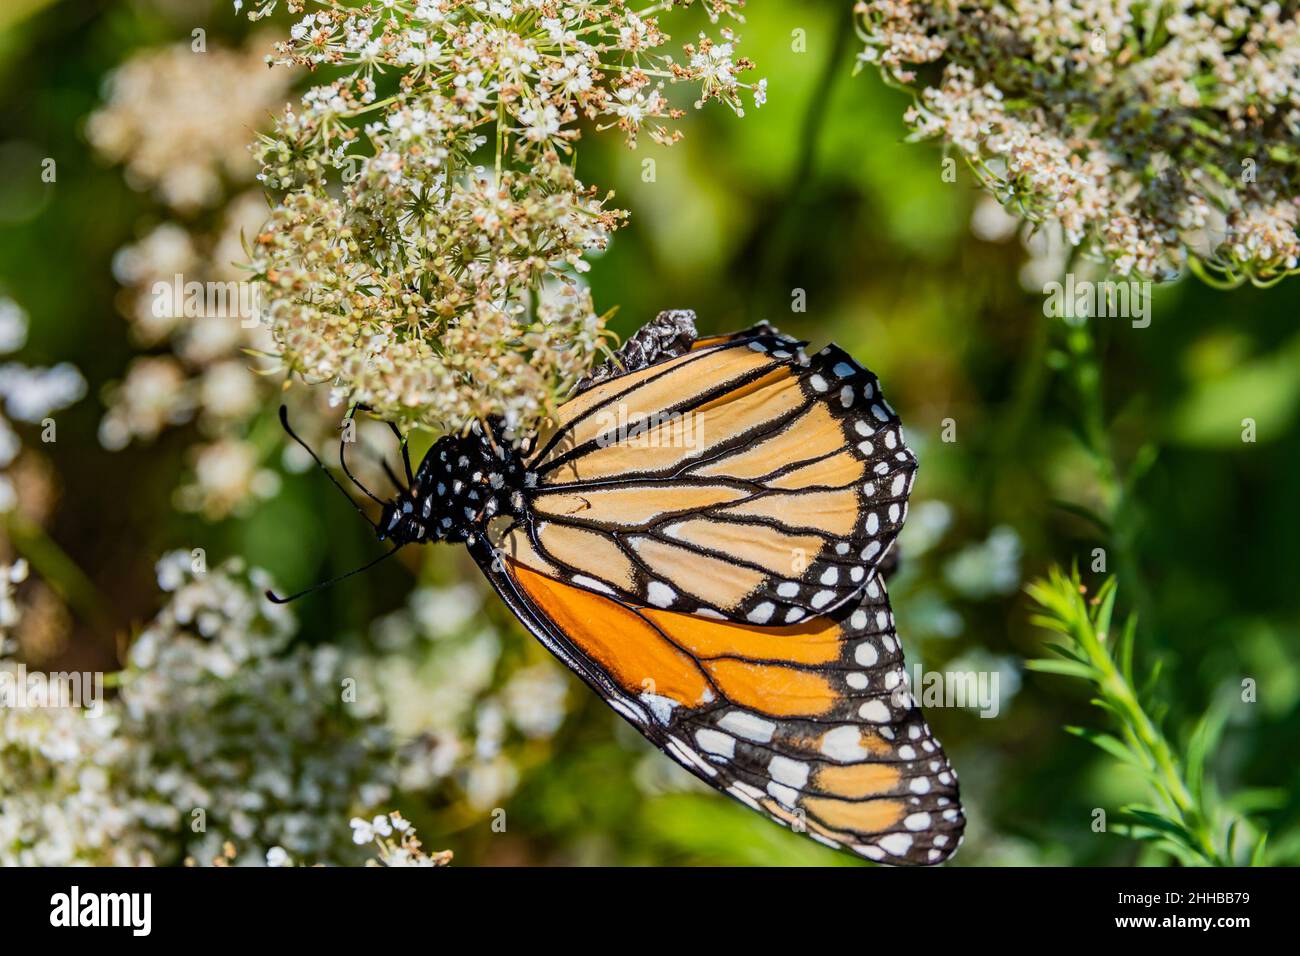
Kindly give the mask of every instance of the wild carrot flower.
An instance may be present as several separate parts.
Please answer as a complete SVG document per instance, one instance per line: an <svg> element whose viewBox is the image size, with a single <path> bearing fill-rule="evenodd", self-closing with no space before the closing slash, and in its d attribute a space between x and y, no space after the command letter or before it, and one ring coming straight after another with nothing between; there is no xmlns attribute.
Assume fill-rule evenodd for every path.
<svg viewBox="0 0 1300 956"><path fill-rule="evenodd" d="M960 4L862 0L855 6L865 47L859 58L917 96L905 117L916 139L940 138L966 159L983 185L1009 210L1032 221L1059 223L1069 243L1111 263L1116 273L1164 279L1188 267L1209 278L1266 283L1300 269L1300 149L1300 5L1272 0L1179 0L1154 7L1125 0L1062 4L1039 0L1017 3Z"/></svg>
<svg viewBox="0 0 1300 956"><path fill-rule="evenodd" d="M378 859L366 861L368 866L403 867L435 867L449 864L452 859L452 851L440 851L431 854L424 850L414 827L395 810L388 814L375 817L373 823L366 830L369 840L360 842L374 842ZM355 829L358 821L353 819L354 835L360 832Z"/></svg>
<svg viewBox="0 0 1300 956"><path fill-rule="evenodd" d="M0 515L13 510L18 503L13 477L9 472L24 449L15 422L36 426L58 425L50 416L80 400L85 395L86 383L80 372L68 362L49 367L34 367L11 359L0 362ZM12 299L0 297L0 355L6 355L22 348L26 341L29 319L27 313Z"/></svg>
<svg viewBox="0 0 1300 956"><path fill-rule="evenodd" d="M484 596L482 589L469 583L448 587L420 587L413 592L405 606L373 622L368 644L374 651L358 662L358 678L364 685L386 688L386 724L399 744L398 785L403 792L425 792L462 803L461 812L480 815L497 806L516 789L527 753L553 737L568 713L569 683L562 669L548 658L535 656L529 644L521 655L508 643L517 636L494 627L479 611Z"/></svg>
<svg viewBox="0 0 1300 956"><path fill-rule="evenodd" d="M265 363L249 358L249 350L266 351L274 342L256 318L252 284L246 281L244 238L256 234L269 212L263 191L251 188L258 166L247 150L247 142L282 104L295 76L289 71L267 69L258 52L269 41L254 39L243 52L212 45L199 53L184 44L140 51L118 68L106 85L106 102L87 119L87 137L105 159L124 162L128 183L153 192L176 218L162 222L114 256L113 272L123 289L117 300L135 344L144 352L129 363L121 380L103 390L108 409L100 426L100 443L112 450L155 439L163 430L196 422L200 439L190 450L191 475L176 497L178 506L217 519L248 506L275 490L265 451L248 440L258 415L271 405L279 382L259 373ZM222 296L214 308L212 291Z"/></svg>
<svg viewBox="0 0 1300 956"><path fill-rule="evenodd" d="M0 708L0 865L132 865L226 858L224 845L230 841L264 859L276 846L288 857L309 862L344 862L360 860L337 821L389 799L393 777L392 747L378 707L364 705L378 695L358 694L354 703L344 694L350 666L334 647L287 647L295 627L291 612L264 600L265 575L234 560L210 569L192 552L172 552L159 561L156 574L168 601L130 645L118 697L102 701L98 716L77 707ZM23 609L11 592L27 573L22 566L0 567L0 637L17 625ZM0 672L18 662L0 647Z"/></svg>
<svg viewBox="0 0 1300 956"><path fill-rule="evenodd" d="M534 427L588 368L605 341L603 322L579 278L625 217L602 193L578 179L573 163L580 123L620 131L631 146L643 135L663 144L676 141L682 109L669 96L674 83L694 86L697 106L716 99L741 114L749 90L761 101L763 89L740 79L752 66L736 53L736 38L728 27L684 45L680 57L669 54L659 15L684 3L656 2L636 11L620 0L393 0L380 7L288 0L288 10L302 15L271 59L277 64L343 72L307 91L256 146L263 184L280 198L254 244L253 269L266 290L267 316L280 359L309 382L330 384L338 401L365 403L390 420L454 431L475 418L500 415L514 431ZM712 20L737 19L739 0L711 0L703 5ZM277 0L266 0L250 10L253 20L269 14Z"/></svg>
<svg viewBox="0 0 1300 956"><path fill-rule="evenodd" d="M128 182L135 188L154 191L169 207L187 215L216 204L223 197L223 178L242 179L251 174L251 161L244 147L250 131L262 125L265 116L281 106L294 78L291 73L264 69L254 43L244 52L215 47L196 53L188 43L153 50L129 60L111 74L107 81L107 104L91 116L85 129L90 142L102 155L125 164Z"/></svg>

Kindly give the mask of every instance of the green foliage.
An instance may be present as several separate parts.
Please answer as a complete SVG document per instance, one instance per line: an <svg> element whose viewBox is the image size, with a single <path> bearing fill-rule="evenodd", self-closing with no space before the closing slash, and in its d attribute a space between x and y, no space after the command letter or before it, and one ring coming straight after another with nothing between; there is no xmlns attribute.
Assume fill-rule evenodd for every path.
<svg viewBox="0 0 1300 956"><path fill-rule="evenodd" d="M1028 661L1025 666L1038 672L1071 678L1087 683L1094 696L1090 702L1108 714L1114 734L1071 725L1066 731L1090 742L1115 760L1137 771L1150 789L1151 803L1132 803L1120 808L1127 823L1116 832L1147 843L1185 865L1227 866L1247 862L1257 866L1264 861L1268 833L1261 831L1251 845L1243 845L1242 836L1253 828L1244 816L1217 799L1212 785L1207 782L1207 764L1220 740L1226 722L1222 709L1212 707L1198 720L1182 749L1171 743L1160 727L1169 705L1159 696L1160 666L1155 666L1139 687L1133 665L1137 618L1131 615L1121 624L1113 620L1117 590L1114 578L1106 580L1091 601L1076 568L1068 577L1057 567L1025 589L1040 608L1031 622L1066 639L1046 644L1056 657Z"/></svg>

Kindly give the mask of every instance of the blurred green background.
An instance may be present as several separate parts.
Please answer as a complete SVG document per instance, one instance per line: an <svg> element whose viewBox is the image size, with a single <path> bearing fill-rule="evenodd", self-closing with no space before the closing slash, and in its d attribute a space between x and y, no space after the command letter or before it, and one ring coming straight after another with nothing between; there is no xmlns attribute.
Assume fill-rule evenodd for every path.
<svg viewBox="0 0 1300 956"><path fill-rule="evenodd" d="M754 0L740 35L769 85L769 104L739 119L716 107L689 116L681 144L628 151L613 137L588 136L579 147L582 179L613 189L632 218L588 276L598 309L619 306L612 327L625 336L662 308L694 308L702 331L729 330L764 319L817 345L833 339L878 373L922 461L892 597L910 668L998 671L1003 699L996 719L954 707L927 714L959 773L971 825L955 864L1127 864L1141 859L1135 843L1090 830L1091 812L1140 796L1140 783L1062 726L1099 723L1082 690L1056 677L1024 673L1021 661L1042 651L1020 587L1054 563L1090 566L1093 548L1106 547L1124 608L1140 612L1139 667L1165 661L1162 691L1174 736L1218 698L1236 702L1212 771L1223 790L1265 789L1275 862L1300 854L1296 745L1300 738L1300 428L1300 282L1222 293L1189 279L1157 289L1149 329L1110 319L1094 323L1106 439L1122 472L1148 447L1156 455L1106 530L1063 502L1104 510L1105 478L1080 431L1081 397L1061 348L1070 333L1019 280L1027 255L1020 241L979 239L970 225L981 196L967 172L945 183L938 147L902 143L905 97L866 71L855 77L850 2ZM216 559L237 553L295 586L347 568L374 553L368 530L317 474L286 475L279 494L245 515L210 523L172 507L194 426L112 453L99 446L100 394L138 352L117 309L112 256L160 220L158 204L91 151L82 132L107 72L140 49L185 40L201 25L211 45L239 46L250 31L227 2L9 0L0 14L0 289L33 317L25 362L73 361L90 382L89 397L59 417L59 441L43 450L53 476L47 530L109 601L112 629L74 619L58 661L111 668L119 638L158 608L152 563L167 549L203 547ZM430 846L455 850L457 865L522 863L854 865L854 860L792 835L699 786L649 747L579 683L567 677L567 712L557 732L513 745L507 833L495 833L465 779L452 776L399 802ZM453 549L427 550L402 568L395 563L300 603L301 641L367 644L378 621L402 606L417 579L440 588L476 580L474 568ZM544 655L490 598L478 609L501 633L500 660L538 661ZM1258 703L1238 702L1243 678L1258 681ZM57 183L40 181L42 158L57 159ZM1240 440L1244 418L1257 421L1257 442ZM653 183L642 177L646 158L656 161ZM940 440L949 418L957 440ZM791 310L802 289L807 311Z"/></svg>

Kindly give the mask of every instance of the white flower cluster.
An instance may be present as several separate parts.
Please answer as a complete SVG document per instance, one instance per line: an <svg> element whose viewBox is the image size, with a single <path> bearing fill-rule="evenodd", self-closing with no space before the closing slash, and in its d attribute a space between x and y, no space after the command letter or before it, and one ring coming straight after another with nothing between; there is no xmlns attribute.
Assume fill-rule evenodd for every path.
<svg viewBox="0 0 1300 956"><path fill-rule="evenodd" d="M128 182L140 188L150 187L178 218L166 219L114 256L113 272L123 289L117 303L142 354L131 360L122 379L105 388L106 413L100 427L100 444L112 450L155 439L163 430L196 421L201 438L189 450L190 475L175 497L179 507L215 519L243 510L278 491L278 477L267 461L267 451L248 439L258 416L271 404L279 382L264 374L250 354L269 350L274 344L254 311L242 314L256 290L246 269L245 239L257 234L269 212L260 189L249 190L258 168L247 150L247 141L284 102L294 74L266 68L259 51L268 41L254 38L243 51L212 46L200 53L183 44L142 50L117 69L106 84L107 101L87 119L88 139L105 158L125 163ZM221 308L213 309L209 290L219 291ZM196 283L204 294L194 297Z"/></svg>
<svg viewBox="0 0 1300 956"><path fill-rule="evenodd" d="M17 648L10 646L12 642L10 633L21 620L21 612L15 596L15 587L27 579L29 569L26 561L21 559L9 565L0 565L0 658L4 658Z"/></svg>
<svg viewBox="0 0 1300 956"><path fill-rule="evenodd" d="M354 842L360 845L373 843L377 849L378 861L368 861L368 865L392 867L432 867L445 865L451 861L452 855L449 850L428 855L424 850L413 825L397 812L378 815L369 821L354 817L350 822Z"/></svg>
<svg viewBox="0 0 1300 956"><path fill-rule="evenodd" d="M282 195L255 244L254 265L265 284L271 327L286 365L310 382L331 382L337 399L365 403L387 419L452 431L493 414L518 431L535 427L586 370L604 342L603 322L577 279L591 253L604 249L624 215L575 177L572 154L580 123L622 131L631 146L642 133L664 144L681 136L670 124L684 113L670 102L669 87L678 82L696 87L696 106L718 99L740 114L743 91L762 101L765 88L739 79L752 65L737 54L731 30L684 45L679 59L668 52L658 15L698 0L662 0L635 11L620 0L393 0L359 7L333 0L288 0L286 6L301 17L273 59L280 64L343 69L334 81L312 87L257 146L264 184ZM738 0L700 2L712 20L737 16ZM277 5L267 0L250 12L256 20Z"/></svg>
<svg viewBox="0 0 1300 956"><path fill-rule="evenodd" d="M22 443L11 422L39 425L55 412L68 407L81 399L87 390L85 380L74 366L64 363L49 367L31 367L16 361L0 362L0 492L0 514L12 511L18 502L13 481L6 471L15 461L22 450ZM28 316L13 299L0 297L0 355L15 352L25 344L28 330Z"/></svg>
<svg viewBox="0 0 1300 956"><path fill-rule="evenodd" d="M1174 0L1154 6L1134 0L1095 0L1066 4L1040 0L975 4L861 0L856 5L864 51L859 58L918 95L906 118L917 138L942 138L966 158L982 183L1009 210L1032 221L1059 223L1069 243L1110 262L1118 274L1167 279L1188 267L1212 281L1269 283L1300 268L1300 6L1290 0Z"/></svg>
<svg viewBox="0 0 1300 956"><path fill-rule="evenodd" d="M214 48L198 51L185 43L149 51L128 61L107 77L107 105L90 116L86 128L87 138L102 155L125 164L128 181L135 189L152 190L171 208L186 215L218 203L224 195L224 180L246 180L254 171L245 147L251 131L262 126L267 115L282 106L294 76L286 72L265 70L257 53Z"/></svg>
<svg viewBox="0 0 1300 956"><path fill-rule="evenodd" d="M231 264L242 258L240 235L256 234L268 212L264 199L255 191L239 195L222 210L220 226L215 236L203 236L172 221L159 224L140 240L119 250L114 259L114 274L125 290L121 301L137 345L152 350L167 344L169 352L139 357L132 362L123 381L108 391L109 410L99 428L103 446L116 450L133 441L150 441L166 428L198 418L203 434L220 437L236 428L264 404L266 387L251 366L245 350L266 349L272 343L263 328L229 308L221 315L186 314L185 285L199 281L220 283L233 302L246 273Z"/></svg>
<svg viewBox="0 0 1300 956"><path fill-rule="evenodd" d="M68 707L0 710L0 865L139 864L218 859L231 841L261 857L277 845L305 861L347 862L357 855L336 821L389 798L392 762L390 740L375 709L347 700L344 666L335 649L287 648L293 622L287 611L264 600L265 576L233 562L205 571L200 557L177 551L158 562L159 582L170 601L131 645L117 698L106 702L101 717ZM8 589L0 606L7 620L16 616Z"/></svg>
<svg viewBox="0 0 1300 956"><path fill-rule="evenodd" d="M377 856L366 861L367 866L429 868L450 864L453 855L450 851L428 852L424 850L413 824L396 811L385 814L376 815L370 821L355 816L350 822L354 844L372 845ZM275 846L266 852L266 865L270 867L292 867L297 863L283 847Z"/></svg>

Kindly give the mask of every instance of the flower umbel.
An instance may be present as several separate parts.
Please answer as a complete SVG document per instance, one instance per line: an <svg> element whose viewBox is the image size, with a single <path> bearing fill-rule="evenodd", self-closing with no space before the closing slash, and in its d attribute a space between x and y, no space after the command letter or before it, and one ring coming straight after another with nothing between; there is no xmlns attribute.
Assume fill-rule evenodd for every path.
<svg viewBox="0 0 1300 956"><path fill-rule="evenodd" d="M596 189L580 181L573 168L579 122L621 131L631 147L642 134L667 145L681 136L672 124L684 114L667 95L674 83L696 86L696 106L715 99L742 113L741 92L764 89L739 79L752 65L734 53L736 38L728 28L684 46L681 60L666 52L659 14L691 3L655 2L635 12L622 2L391 0L382 9L318 0L276 48L275 64L342 68L339 78L311 88L256 146L264 186L280 195L269 221L254 242L253 268L266 290L267 316L281 360L308 381L332 383L337 400L365 403L386 419L444 430L458 430L476 417L501 416L512 431L534 428L585 371L605 343L604 322L578 278L626 216ZM712 20L738 18L739 0L714 0L702 5ZM267 0L249 14L258 20L277 5ZM309 5L291 0L289 10L302 15Z"/></svg>
<svg viewBox="0 0 1300 956"><path fill-rule="evenodd" d="M862 0L855 6L865 47L859 61L878 66L886 78L917 93L905 117L916 138L941 138L964 156L982 183L1009 210L1034 222L1059 222L1068 241L1108 261L1117 273L1162 279L1178 275L1185 266L1210 279L1264 284L1300 270L1300 148L1300 5L1292 0L1184 0L1152 6L1127 0L1065 4L1047 2L960 4Z"/></svg>
<svg viewBox="0 0 1300 956"><path fill-rule="evenodd" d="M129 647L126 668L115 678L122 692L95 712L78 707L0 708L0 865L131 865L227 859L224 847L231 840L267 861L346 862L360 857L337 823L350 814L387 800L393 783L392 742L378 711L341 699L341 682L348 676L343 656L332 646L287 648L295 625L291 613L262 599L267 577L234 559L210 570L190 552L172 552L158 561L158 581L169 600ZM0 567L0 635L7 635L22 614L11 591L27 574L22 565ZM0 650L0 673L18 667L6 640Z"/></svg>

